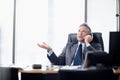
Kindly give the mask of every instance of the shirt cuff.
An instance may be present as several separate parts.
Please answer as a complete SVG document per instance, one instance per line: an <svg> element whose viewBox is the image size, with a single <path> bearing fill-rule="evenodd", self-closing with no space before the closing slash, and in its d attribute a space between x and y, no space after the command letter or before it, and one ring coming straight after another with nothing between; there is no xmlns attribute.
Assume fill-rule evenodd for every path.
<svg viewBox="0 0 120 80"><path fill-rule="evenodd" d="M86 44L87 47L91 46L89 45L91 44Z"/></svg>
<svg viewBox="0 0 120 80"><path fill-rule="evenodd" d="M51 56L53 53L53 51L51 49L47 54L49 55L47 56Z"/></svg>

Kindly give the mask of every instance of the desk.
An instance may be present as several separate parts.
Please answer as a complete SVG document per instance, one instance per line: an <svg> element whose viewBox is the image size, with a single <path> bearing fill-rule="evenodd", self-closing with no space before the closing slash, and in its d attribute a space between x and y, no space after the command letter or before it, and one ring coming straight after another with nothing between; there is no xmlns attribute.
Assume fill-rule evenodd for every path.
<svg viewBox="0 0 120 80"><path fill-rule="evenodd" d="M47 73L52 74L54 74L59 72L59 69L52 70L48 70L36 69L30 69L26 70L28 69L24 70L20 69L19 72L24 73L36 73L49 74ZM115 70L114 73L116 74L120 74L120 68L116 69L113 70ZM80 69L83 70L88 70L86 69Z"/></svg>
<svg viewBox="0 0 120 80"><path fill-rule="evenodd" d="M46 70L36 69L33 69L29 70L19 70L20 73L21 71L21 80L60 80L60 76L59 71L58 69L52 70ZM82 72L83 74L86 73L87 71L87 69L81 69L77 70L70 70L70 72L73 71L81 74ZM120 69L115 69L114 73L115 71L115 74L120 74ZM74 72L72 76L71 74L72 78L74 76ZM66 73L69 74L69 72ZM91 74L89 72L90 76ZM76 74L76 73L75 72L75 74ZM64 80L64 79L63 78L63 80ZM111 78L111 80L112 80L112 79ZM86 74L85 74L85 75L86 75ZM87 75L88 75L88 74L87 74Z"/></svg>
<svg viewBox="0 0 120 80"><path fill-rule="evenodd" d="M19 70L20 73L21 71L21 80L60 80L58 72L59 70L58 69L52 70L48 70L36 69L33 69L29 70Z"/></svg>

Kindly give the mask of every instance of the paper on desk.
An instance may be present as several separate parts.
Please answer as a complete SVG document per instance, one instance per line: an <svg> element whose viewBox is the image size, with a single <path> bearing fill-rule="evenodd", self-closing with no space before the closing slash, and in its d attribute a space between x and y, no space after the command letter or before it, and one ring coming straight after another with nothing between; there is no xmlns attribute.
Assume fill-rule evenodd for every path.
<svg viewBox="0 0 120 80"><path fill-rule="evenodd" d="M83 67L81 66L64 66L59 69L62 69L68 70L79 69L83 69Z"/></svg>

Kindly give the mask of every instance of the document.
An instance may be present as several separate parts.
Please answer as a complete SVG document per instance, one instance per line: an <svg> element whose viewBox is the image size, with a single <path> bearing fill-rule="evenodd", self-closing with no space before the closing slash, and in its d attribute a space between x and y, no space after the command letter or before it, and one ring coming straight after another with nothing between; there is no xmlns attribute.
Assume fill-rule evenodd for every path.
<svg viewBox="0 0 120 80"><path fill-rule="evenodd" d="M63 66L59 69L66 70L74 70L83 69L83 66Z"/></svg>

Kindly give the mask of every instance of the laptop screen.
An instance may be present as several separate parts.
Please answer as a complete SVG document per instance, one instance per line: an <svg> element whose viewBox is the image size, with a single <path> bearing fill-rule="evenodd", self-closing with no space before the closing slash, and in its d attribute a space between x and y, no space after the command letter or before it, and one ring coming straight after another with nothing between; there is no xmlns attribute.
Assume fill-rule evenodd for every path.
<svg viewBox="0 0 120 80"><path fill-rule="evenodd" d="M109 53L112 57L112 62L113 66L120 66L120 32L110 32L109 41Z"/></svg>

